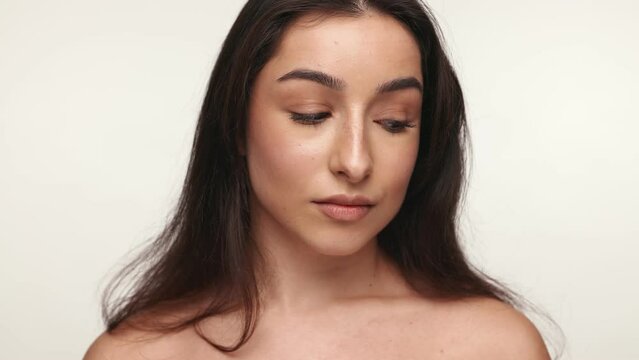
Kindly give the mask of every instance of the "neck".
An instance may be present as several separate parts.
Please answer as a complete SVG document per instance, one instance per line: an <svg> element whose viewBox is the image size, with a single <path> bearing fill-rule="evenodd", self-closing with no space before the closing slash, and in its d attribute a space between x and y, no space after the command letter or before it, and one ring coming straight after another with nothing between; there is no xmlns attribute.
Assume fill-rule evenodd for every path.
<svg viewBox="0 0 639 360"><path fill-rule="evenodd" d="M302 314L326 308L330 306L349 301L404 295L410 291L392 262L378 247L375 237L357 251L346 255L328 255L318 252L299 239L294 239L276 231L266 231L264 224L256 225L253 237L260 252L264 257L265 262L258 272L257 277L261 298L261 302L265 309L274 310L281 314L290 315Z"/></svg>

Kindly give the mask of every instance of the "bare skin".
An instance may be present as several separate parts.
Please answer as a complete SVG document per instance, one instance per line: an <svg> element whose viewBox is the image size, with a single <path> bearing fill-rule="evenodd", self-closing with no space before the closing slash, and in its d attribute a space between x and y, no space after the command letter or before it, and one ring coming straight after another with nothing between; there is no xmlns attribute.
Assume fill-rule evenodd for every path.
<svg viewBox="0 0 639 360"><path fill-rule="evenodd" d="M219 352L204 341L190 328L174 334L160 335L142 331L124 330L112 335L104 333L94 342L83 360L116 359L146 360L155 359L171 360L186 359L198 360L233 359L280 359L285 360L310 359L314 360L325 359L348 360L389 359L512 360L549 360L549 355L537 330L522 314L499 301L481 298L439 303L419 298L403 298L380 300L360 300L325 309L302 317L288 317L276 312L264 312L252 337L240 350L231 354ZM235 342L239 333L240 318L234 315L211 317L201 327L206 335L217 343L228 346Z"/></svg>
<svg viewBox="0 0 639 360"><path fill-rule="evenodd" d="M526 317L502 302L484 298L449 301L437 301L412 290L391 260L383 256L376 243L376 235L394 217L402 203L416 159L419 142L421 92L414 86L384 94L376 94L377 85L398 78L413 78L423 85L418 45L403 24L373 11L359 18L329 18L317 23L307 23L303 17L284 33L279 50L258 75L252 95L246 145L240 150L247 158L252 187L251 209L253 237L268 258L268 271L259 278L262 308L255 332L240 350L231 354L221 353L201 339L192 328L162 336L131 330L100 336L86 354L85 360L118 359L292 359L509 359L540 360L549 358L539 333ZM376 202L364 219L348 222L336 221L319 212L314 200L339 193L364 194ZM241 332L240 314L210 317L201 324L202 333L216 342L228 346L235 342ZM301 68L321 71L341 80L340 89L332 89L307 79L277 80L292 70ZM290 120L290 113L331 113L320 125L306 125ZM408 120L412 126L397 134L381 119Z"/></svg>
<svg viewBox="0 0 639 360"><path fill-rule="evenodd" d="M412 78L423 84L419 47L408 31L392 18L371 13L359 18L333 17L320 22L308 22L305 17L297 21L283 36L279 49L257 76L252 94L245 150L251 183L251 221L254 239L260 248L267 253L270 269L262 287L265 306L293 315L328 306L341 299L396 296L396 281L382 282L378 275L391 265L380 256L375 237L394 217L403 202L418 153L422 95L414 86L378 95L375 89L381 84L399 78ZM364 218L354 221L337 221L323 214L315 202L335 194L364 195L375 204ZM320 71L340 80L341 84L335 89L307 79L287 78L286 74L299 69ZM291 119L291 113L328 114L319 125L309 125ZM413 127L402 129L385 119L408 120ZM399 128L402 132L392 133L393 127Z"/></svg>

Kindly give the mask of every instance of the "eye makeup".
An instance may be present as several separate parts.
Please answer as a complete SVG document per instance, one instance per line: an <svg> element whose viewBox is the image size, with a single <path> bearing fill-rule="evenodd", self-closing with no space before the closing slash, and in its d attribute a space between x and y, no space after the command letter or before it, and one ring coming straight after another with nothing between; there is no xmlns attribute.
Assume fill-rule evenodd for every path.
<svg viewBox="0 0 639 360"><path fill-rule="evenodd" d="M415 123L407 120L384 119L379 120L375 120L376 123L385 124L389 132L394 133L398 133L405 132L409 128L413 128L417 125Z"/></svg>
<svg viewBox="0 0 639 360"><path fill-rule="evenodd" d="M290 112L290 118L296 122L305 125L309 125L318 126L323 123L325 118L331 115L329 112L313 113L302 113ZM412 128L417 125L413 122L408 120L386 119L373 120L375 122L381 125L389 132L395 134L405 132L407 128Z"/></svg>

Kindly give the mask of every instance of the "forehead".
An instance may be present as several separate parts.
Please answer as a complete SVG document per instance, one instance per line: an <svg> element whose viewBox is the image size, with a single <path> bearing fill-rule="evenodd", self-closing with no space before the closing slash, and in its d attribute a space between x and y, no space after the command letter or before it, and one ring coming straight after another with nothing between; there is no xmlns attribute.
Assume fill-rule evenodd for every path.
<svg viewBox="0 0 639 360"><path fill-rule="evenodd" d="M308 14L298 19L289 26L283 34L276 52L269 62L274 78L296 67L305 67L325 71L345 79L348 83L364 79L375 78L376 81L399 76L413 76L422 80L421 56L417 42L408 28L402 23L387 15L372 11L369 11L359 17L329 16L318 19L317 14Z"/></svg>

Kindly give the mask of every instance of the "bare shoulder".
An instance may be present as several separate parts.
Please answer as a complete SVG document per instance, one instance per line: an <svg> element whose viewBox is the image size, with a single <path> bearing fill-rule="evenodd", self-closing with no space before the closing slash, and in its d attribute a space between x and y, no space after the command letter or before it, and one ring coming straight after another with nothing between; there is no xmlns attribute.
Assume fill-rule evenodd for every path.
<svg viewBox="0 0 639 360"><path fill-rule="evenodd" d="M502 359L539 360L548 360L550 357L542 337L533 323L522 313L508 304L494 299L486 298L475 298L455 302L446 310L456 313L448 318L456 319L452 322L456 329L452 329L464 339L460 349L466 354L465 359L488 359L498 360Z"/></svg>
<svg viewBox="0 0 639 360"><path fill-rule="evenodd" d="M128 329L110 333L105 331L94 340L84 355L83 360L132 360L177 359L188 358L190 354L189 351L193 348L189 337L184 335L184 331L170 334L162 334L149 332L138 330Z"/></svg>
<svg viewBox="0 0 639 360"><path fill-rule="evenodd" d="M135 343L125 336L112 334L113 333L104 332L97 337L89 347L82 360L104 360L123 359L125 358L136 359L140 357L136 357Z"/></svg>
<svg viewBox="0 0 639 360"><path fill-rule="evenodd" d="M157 305L123 321L114 331L109 332L105 331L94 340L87 350L82 360L151 360L160 359L164 360L191 359L197 358L196 354L202 347L202 339L198 336L193 326L186 326L184 329L172 332L163 332L143 329L139 324L173 324L182 323L189 320L206 306L205 296L200 297L194 296L166 305Z"/></svg>

